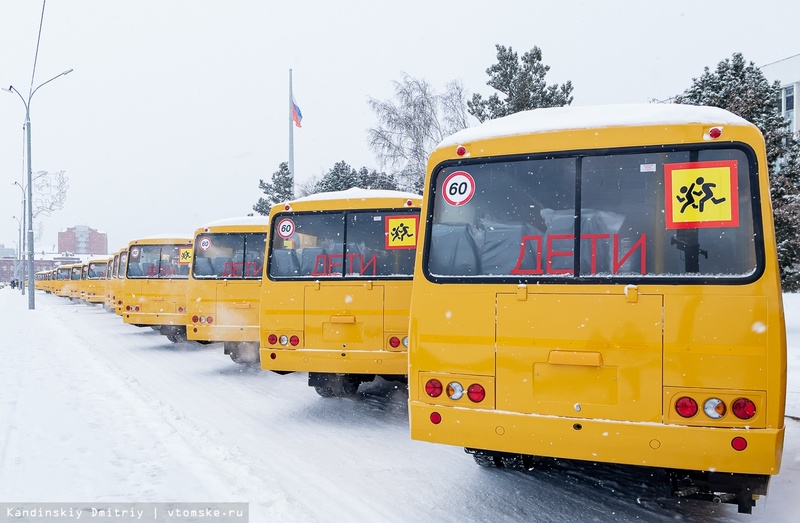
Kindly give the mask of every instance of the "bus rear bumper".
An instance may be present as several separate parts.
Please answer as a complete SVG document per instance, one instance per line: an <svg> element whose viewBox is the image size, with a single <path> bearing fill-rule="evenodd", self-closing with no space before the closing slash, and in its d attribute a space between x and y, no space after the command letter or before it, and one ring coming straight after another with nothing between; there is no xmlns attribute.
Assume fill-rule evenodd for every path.
<svg viewBox="0 0 800 523"><path fill-rule="evenodd" d="M714 428L639 422L571 418L441 406L410 400L410 422L412 439L507 453L665 468L752 474L775 475L780 469L785 428L749 429ZM742 442L739 438L743 438L746 444L745 450L735 450L734 443L741 449Z"/></svg>
<svg viewBox="0 0 800 523"><path fill-rule="evenodd" d="M298 372L316 372L350 374L407 375L408 371L408 358L406 352L372 351L359 351L312 349L289 349L267 348L262 346L261 351L262 370Z"/></svg>

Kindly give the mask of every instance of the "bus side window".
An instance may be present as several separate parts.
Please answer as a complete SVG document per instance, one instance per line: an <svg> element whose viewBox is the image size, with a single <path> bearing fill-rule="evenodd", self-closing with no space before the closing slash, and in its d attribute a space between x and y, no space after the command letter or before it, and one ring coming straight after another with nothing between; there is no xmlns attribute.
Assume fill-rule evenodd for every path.
<svg viewBox="0 0 800 523"><path fill-rule="evenodd" d="M471 226L467 224L448 224L439 223L433 224L432 233L432 242L437 245L431 252L431 256L429 260L429 269L431 273L451 276L480 274L480 269L478 249Z"/></svg>

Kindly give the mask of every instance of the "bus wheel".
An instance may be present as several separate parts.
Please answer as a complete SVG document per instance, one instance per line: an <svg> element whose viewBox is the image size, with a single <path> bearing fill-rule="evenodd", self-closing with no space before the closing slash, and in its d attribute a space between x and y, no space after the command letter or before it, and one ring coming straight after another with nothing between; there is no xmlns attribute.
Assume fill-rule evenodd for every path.
<svg viewBox="0 0 800 523"><path fill-rule="evenodd" d="M322 373L309 373L309 385L315 388L318 394L323 397L350 397L355 395L362 380L359 375Z"/></svg>
<svg viewBox="0 0 800 523"><path fill-rule="evenodd" d="M260 359L259 344L252 342L224 342L224 352L229 355L233 361L240 364L253 365L260 363Z"/></svg>
<svg viewBox="0 0 800 523"><path fill-rule="evenodd" d="M472 455L475 462L482 467L501 468L504 466L501 456L496 453L479 449L465 448L465 452Z"/></svg>

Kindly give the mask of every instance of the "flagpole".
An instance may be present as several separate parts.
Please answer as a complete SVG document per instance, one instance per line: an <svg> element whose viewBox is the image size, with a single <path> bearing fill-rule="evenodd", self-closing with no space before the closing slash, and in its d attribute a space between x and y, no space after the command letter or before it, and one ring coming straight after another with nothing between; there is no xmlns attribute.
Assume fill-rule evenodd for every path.
<svg viewBox="0 0 800 523"><path fill-rule="evenodd" d="M293 99L292 86L292 70L290 67L289 72L289 105L288 103L289 115L288 121L289 129L289 162L288 167L292 178L293 190L293 195L296 195L295 181L294 164L293 128L294 126L292 112Z"/></svg>

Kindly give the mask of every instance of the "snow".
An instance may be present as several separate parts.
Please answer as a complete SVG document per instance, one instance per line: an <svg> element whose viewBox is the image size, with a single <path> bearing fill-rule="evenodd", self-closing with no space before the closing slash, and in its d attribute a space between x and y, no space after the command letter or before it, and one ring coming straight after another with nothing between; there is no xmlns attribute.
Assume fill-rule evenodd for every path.
<svg viewBox="0 0 800 523"><path fill-rule="evenodd" d="M578 106L543 108L520 112L500 118L488 121L473 127L462 130L444 139L436 148L463 144L490 138L511 136L529 133L623 126L644 126L674 124L689 124L693 123L720 126L725 124L753 126L750 122L723 109L712 107L681 104L618 104L614 105Z"/></svg>
<svg viewBox="0 0 800 523"><path fill-rule="evenodd" d="M318 193L299 198L285 203L289 203L330 200L349 199L386 198L415 199L421 199L420 195L408 192L393 190L369 189L351 188L343 191L335 191Z"/></svg>
<svg viewBox="0 0 800 523"><path fill-rule="evenodd" d="M255 226L269 226L269 217L262 215L255 215L253 216L244 216L227 218L215 220L207 223L201 228L207 228L221 226L234 226L238 225Z"/></svg>
<svg viewBox="0 0 800 523"><path fill-rule="evenodd" d="M800 512L800 320L800 295L785 294L788 347L787 426L782 471L772 481L768 497L760 499L751 516L737 513L735 506L671 499L659 471L595 464L559 463L527 473L479 468L462 449L409 439L406 386L381 380L362 388L353 399L322 399L307 385L305 374L278 375L238 365L222 354L222 345L173 344L152 330L124 324L119 317L103 309L37 292L36 310L27 310L27 297L8 287L0 290L0 358L0 502L55 502L93 504L149 502L249 502L250 521L414 521L469 522L473 521L614 522L789 522Z"/></svg>

